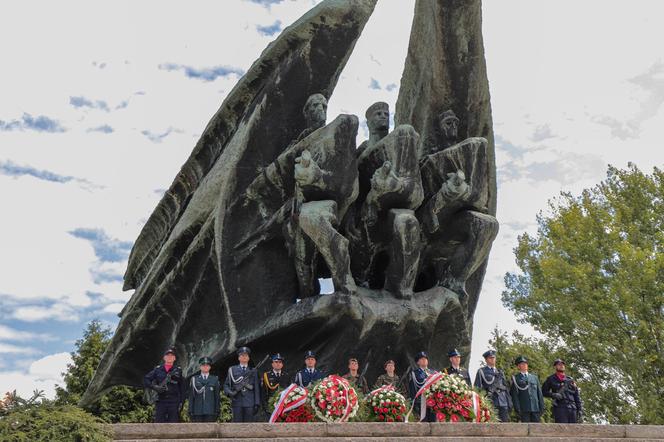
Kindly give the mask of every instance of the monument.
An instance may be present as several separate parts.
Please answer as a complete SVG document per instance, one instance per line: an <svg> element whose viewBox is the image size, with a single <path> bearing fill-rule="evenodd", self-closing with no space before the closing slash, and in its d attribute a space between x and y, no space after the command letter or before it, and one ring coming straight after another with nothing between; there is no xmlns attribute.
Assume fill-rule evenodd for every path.
<svg viewBox="0 0 664 442"><path fill-rule="evenodd" d="M165 346L174 345L185 374L194 374L200 356L212 356L214 371L223 371L234 361L236 347L247 345L258 355L280 351L290 366L300 365L305 349L319 354L319 366L330 373L342 371L350 355L370 363L367 376L374 379L382 370L382 361L393 358L403 372L417 350L428 349L432 366L443 366L449 347L469 354L473 318L492 242L497 233L495 165L490 103L482 41L480 0L418 0L395 116L396 127L389 132L389 106L385 103L366 103L370 139L356 147L359 117L344 114L328 118L326 104L377 0L324 0L287 29L272 42L228 95L144 227L131 252L123 288L136 290L121 313L120 323L81 402L88 405L114 384L140 385L143 374L157 362ZM332 278L333 294L320 295L320 278Z"/></svg>

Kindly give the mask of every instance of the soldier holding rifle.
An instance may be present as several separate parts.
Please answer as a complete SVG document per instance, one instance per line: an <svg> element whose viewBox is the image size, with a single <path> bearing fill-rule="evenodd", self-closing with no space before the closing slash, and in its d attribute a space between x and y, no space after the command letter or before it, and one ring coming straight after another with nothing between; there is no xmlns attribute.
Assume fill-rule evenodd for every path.
<svg viewBox="0 0 664 442"><path fill-rule="evenodd" d="M553 365L556 372L547 378L542 387L543 396L553 398L553 412L555 423L576 423L582 421L583 407L580 399L579 390L574 380L565 374L565 362L561 359L556 359Z"/></svg>
<svg viewBox="0 0 664 442"><path fill-rule="evenodd" d="M479 389L484 389L498 411L500 422L509 422L509 412L512 407L512 403L511 398L504 373L496 367L496 352L493 350L488 350L483 355L486 365L478 369L475 379L474 386Z"/></svg>
<svg viewBox="0 0 664 442"><path fill-rule="evenodd" d="M242 347L237 350L239 364L229 368L227 377L224 383L224 393L231 398L232 416L232 422L252 422L260 407L260 386L257 373L258 367L264 363L265 359L255 368L250 369L248 365L251 351L248 347Z"/></svg>

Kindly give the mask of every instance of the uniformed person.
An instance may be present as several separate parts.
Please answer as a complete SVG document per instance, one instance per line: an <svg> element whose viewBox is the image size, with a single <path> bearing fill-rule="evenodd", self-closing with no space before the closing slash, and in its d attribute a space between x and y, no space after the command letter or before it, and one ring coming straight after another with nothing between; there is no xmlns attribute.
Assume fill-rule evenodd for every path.
<svg viewBox="0 0 664 442"><path fill-rule="evenodd" d="M312 384L324 378L323 373L316 368L316 354L310 350L305 353L305 367L297 372L293 381L293 382L302 387L307 388Z"/></svg>
<svg viewBox="0 0 664 442"><path fill-rule="evenodd" d="M419 416L421 411L421 400L419 397L415 400L415 396L419 390L424 384L427 378L436 371L428 367L428 354L422 350L415 357L415 361L417 365L417 368L411 372L409 383L409 395L411 400L414 401L414 410L416 415ZM434 412L427 407L425 421L428 422L436 422L436 417Z"/></svg>
<svg viewBox="0 0 664 442"><path fill-rule="evenodd" d="M407 396L405 390L401 384L400 380L395 371L395 364L394 360L389 360L385 361L384 366L385 373L380 375L376 380L373 387L375 389L379 388L385 385L390 385L394 387L396 391L405 396Z"/></svg>
<svg viewBox="0 0 664 442"><path fill-rule="evenodd" d="M221 386L218 377L210 374L210 370L212 361L209 357L203 357L199 359L200 373L196 375L192 376L189 386L188 405L188 413L192 422L216 422L220 412L220 394Z"/></svg>
<svg viewBox="0 0 664 442"><path fill-rule="evenodd" d="M577 423L583 415L583 406L580 398L579 391L574 379L565 374L565 362L561 359L556 359L553 364L556 372L547 378L542 387L543 396L553 398L553 412L555 423Z"/></svg>
<svg viewBox="0 0 664 442"><path fill-rule="evenodd" d="M509 412L512 407L512 402L504 373L496 367L496 352L493 350L488 350L483 355L486 365L478 369L475 379L474 386L479 389L484 389L498 411L500 422L509 422Z"/></svg>
<svg viewBox="0 0 664 442"><path fill-rule="evenodd" d="M271 356L271 361L272 368L269 370L264 372L261 378L262 396L261 394L264 412L268 418L271 414L270 405L271 400L279 388L284 389L290 385L290 376L283 370L284 364L284 359L281 354L277 353Z"/></svg>
<svg viewBox="0 0 664 442"><path fill-rule="evenodd" d="M540 422L541 414L544 409L544 405L543 396L539 380L537 376L528 372L528 361L523 355L516 358L515 363L518 367L519 373L512 376L512 381L510 389L514 408L519 416L521 422Z"/></svg>
<svg viewBox="0 0 664 442"><path fill-rule="evenodd" d="M456 375L462 378L470 388L472 386L470 378L469 373L466 369L460 366L461 360L461 354L456 348L448 351L448 357L450 361L450 366L445 369L444 372L451 375Z"/></svg>
<svg viewBox="0 0 664 442"><path fill-rule="evenodd" d="M342 376L342 377L350 382L355 389L365 395L369 392L368 385L365 377L358 372L359 368L359 361L355 358L350 358L348 361L348 366L349 372Z"/></svg>
<svg viewBox="0 0 664 442"><path fill-rule="evenodd" d="M224 383L224 393L231 398L232 416L232 422L252 422L260 407L260 386L256 369L248 368L251 350L247 347L242 347L237 350L239 364L229 368L227 377Z"/></svg>
<svg viewBox="0 0 664 442"><path fill-rule="evenodd" d="M163 364L158 365L144 376L144 387L152 389L157 392L157 396L155 408L154 422L158 423L169 422L179 422L179 412L185 396L186 387L181 368L175 364L176 358L175 349L169 348L164 352L163 359Z"/></svg>

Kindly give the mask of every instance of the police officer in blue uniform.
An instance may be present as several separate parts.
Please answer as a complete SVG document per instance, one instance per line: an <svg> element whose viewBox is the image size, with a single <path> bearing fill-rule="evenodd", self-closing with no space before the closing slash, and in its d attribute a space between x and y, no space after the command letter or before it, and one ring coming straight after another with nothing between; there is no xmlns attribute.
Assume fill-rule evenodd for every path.
<svg viewBox="0 0 664 442"><path fill-rule="evenodd" d="M423 400L419 399L425 395L422 395L415 400L415 396L419 390L424 384L427 378L436 371L428 367L428 353L421 351L415 355L415 361L418 367L411 372L408 386L409 394L411 401L415 401L413 409L416 415L419 417ZM433 411L427 408L425 420L427 422L436 422L436 417Z"/></svg>
<svg viewBox="0 0 664 442"><path fill-rule="evenodd" d="M188 413L192 422L215 422L219 416L220 410L220 392L221 386L218 377L210 374L210 370L212 362L209 357L204 357L199 359L200 373L196 375L192 376L189 386L188 405Z"/></svg>
<svg viewBox="0 0 664 442"><path fill-rule="evenodd" d="M555 423L576 423L581 420L583 412L583 405L580 398L579 391L574 379L565 374L565 362L561 359L556 359L553 364L556 372L547 378L542 387L543 396L553 398L553 405L552 409L554 417Z"/></svg>
<svg viewBox="0 0 664 442"><path fill-rule="evenodd" d="M176 354L174 348L169 348L164 352L163 359L163 363L157 366L144 376L143 384L145 388L149 388L153 390L157 393L157 397L155 406L154 423L160 423L167 422L174 423L179 422L179 412L185 396L186 387L181 368L175 364L176 358Z"/></svg>
<svg viewBox="0 0 664 442"><path fill-rule="evenodd" d="M293 381L295 383L301 387L307 388L312 384L324 378L324 374L316 368L316 354L310 350L305 353L305 367L297 372Z"/></svg>
<svg viewBox="0 0 664 442"><path fill-rule="evenodd" d="M493 350L487 350L483 355L486 365L478 369L475 379L474 386L479 389L484 389L498 411L500 422L509 422L509 412L512 407L512 402L504 372L496 367L496 352Z"/></svg>
<svg viewBox="0 0 664 442"><path fill-rule="evenodd" d="M469 373L466 369L460 366L461 360L461 354L456 348L448 351L448 356L451 365L444 370L445 373L451 375L456 375L462 378L470 388L472 386Z"/></svg>
<svg viewBox="0 0 664 442"><path fill-rule="evenodd" d="M249 363L251 350L247 347L240 347L237 352L239 364L228 368L228 374L223 387L225 394L231 398L232 418L232 422L252 422L260 407L260 386L256 370L249 367Z"/></svg>
<svg viewBox="0 0 664 442"><path fill-rule="evenodd" d="M528 372L528 361L523 355L516 358L515 363L519 369L519 373L512 376L512 382L510 390L514 407L519 416L521 422L532 422L539 423L544 407L543 396L539 380L537 376Z"/></svg>

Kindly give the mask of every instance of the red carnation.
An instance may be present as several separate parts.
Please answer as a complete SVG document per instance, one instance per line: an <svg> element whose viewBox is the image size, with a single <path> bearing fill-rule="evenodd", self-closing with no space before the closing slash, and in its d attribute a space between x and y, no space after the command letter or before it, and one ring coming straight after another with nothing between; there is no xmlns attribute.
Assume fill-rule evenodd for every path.
<svg viewBox="0 0 664 442"><path fill-rule="evenodd" d="M458 415L454 414L453 413L450 417L450 420L453 422L458 422L459 420L459 419Z"/></svg>

